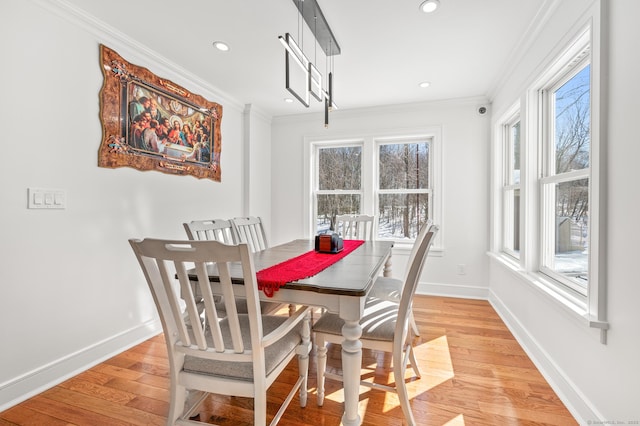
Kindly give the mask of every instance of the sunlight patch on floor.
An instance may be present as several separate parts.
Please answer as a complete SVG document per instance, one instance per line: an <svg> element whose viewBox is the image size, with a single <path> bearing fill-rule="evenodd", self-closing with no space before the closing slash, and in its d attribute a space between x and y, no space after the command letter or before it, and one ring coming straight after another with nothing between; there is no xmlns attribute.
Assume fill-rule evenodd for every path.
<svg viewBox="0 0 640 426"><path fill-rule="evenodd" d="M415 346L416 356L422 377L418 380L412 368L408 365L405 377L409 394L411 399L418 394L425 393L443 383L454 378L454 371L447 336L443 335L427 342L423 342ZM383 411L385 413L400 407L397 394L393 392L387 392L384 398ZM325 399L340 404L344 403L344 394L341 386L331 392L326 388ZM368 396L362 397L370 388L361 385L360 390L361 399L358 406L358 412L363 419L367 410ZM371 374L375 374L377 362L372 362L362 367L361 373L365 376L367 381L372 381ZM445 425L454 426L464 426L464 416L461 414L448 421ZM389 370L389 383L393 383L393 372ZM383 383L378 375L376 382Z"/></svg>
<svg viewBox="0 0 640 426"><path fill-rule="evenodd" d="M453 378L454 372L447 337L448 336L444 335L419 345L415 349L422 377L420 380L420 389L426 391L435 387ZM413 372L408 368L408 372Z"/></svg>
<svg viewBox="0 0 640 426"><path fill-rule="evenodd" d="M443 426L464 426L465 424L464 420L464 416L461 414L460 414L449 421L443 424Z"/></svg>

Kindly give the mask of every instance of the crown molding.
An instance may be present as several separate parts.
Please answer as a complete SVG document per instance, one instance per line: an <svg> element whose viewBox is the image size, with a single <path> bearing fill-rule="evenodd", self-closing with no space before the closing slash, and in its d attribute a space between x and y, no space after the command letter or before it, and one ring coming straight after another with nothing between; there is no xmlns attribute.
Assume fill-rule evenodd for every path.
<svg viewBox="0 0 640 426"><path fill-rule="evenodd" d="M107 24L99 19L65 0L52 1L48 0L33 0L34 4L95 36L98 42L107 45L125 57L135 57L138 61L153 64L155 74L167 74L167 77L177 82L186 82L183 86L188 86L191 91L200 93L214 99L225 107L230 107L240 112L244 112L244 105L236 99L188 70L173 62L141 43ZM144 63L138 65L149 67Z"/></svg>
<svg viewBox="0 0 640 426"><path fill-rule="evenodd" d="M458 98L419 102L368 107L348 109L340 109L332 112L329 114L335 118L331 120L340 119L366 117L376 114L397 114L404 113L418 109L423 109L443 107L453 107L468 106L489 105L488 99L483 96L476 96L474 97ZM275 116L271 121L275 124L301 123L314 121L316 122L324 116L322 112Z"/></svg>

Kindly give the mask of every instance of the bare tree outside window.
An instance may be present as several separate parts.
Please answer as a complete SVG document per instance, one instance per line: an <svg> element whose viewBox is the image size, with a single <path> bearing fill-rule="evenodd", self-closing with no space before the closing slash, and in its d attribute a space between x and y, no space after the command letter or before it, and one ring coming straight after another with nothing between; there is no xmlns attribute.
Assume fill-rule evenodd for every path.
<svg viewBox="0 0 640 426"><path fill-rule="evenodd" d="M429 208L430 191L429 172L429 141L420 142L385 144L379 145L379 181L378 214L379 219L378 236L382 238L407 239L414 239L422 224L426 222L430 215Z"/></svg>
<svg viewBox="0 0 640 426"><path fill-rule="evenodd" d="M433 136L411 136L407 137L397 137L378 140L374 137L357 141L342 143L325 142L316 144L314 160L315 166L313 202L313 209L315 216L315 232L320 233L327 232L335 229L335 219L337 215L348 214L368 214L377 216L377 239L413 240L424 223L433 216L433 165ZM370 142L372 149L364 150ZM363 152L367 155L368 159L363 159Z"/></svg>
<svg viewBox="0 0 640 426"><path fill-rule="evenodd" d="M362 150L361 146L346 146L344 147L330 147L318 149L318 189L316 198L317 206L317 215L316 220L318 233L334 229L336 214L361 214L362 186L361 188Z"/></svg>
<svg viewBox="0 0 640 426"><path fill-rule="evenodd" d="M554 151L553 163L551 167L553 182L544 184L551 197L548 202L554 202L553 213L555 219L554 234L553 247L550 251L553 255L545 266L569 279L585 290L588 280L589 180L591 129L590 117L591 113L590 100L590 66L586 65L578 72L552 92L552 101L554 117L553 147Z"/></svg>

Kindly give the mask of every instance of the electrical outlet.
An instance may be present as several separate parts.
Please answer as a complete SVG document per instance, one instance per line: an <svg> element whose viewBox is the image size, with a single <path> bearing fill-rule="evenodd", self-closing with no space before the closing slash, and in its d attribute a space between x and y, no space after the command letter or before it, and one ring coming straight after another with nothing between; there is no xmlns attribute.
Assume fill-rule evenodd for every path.
<svg viewBox="0 0 640 426"><path fill-rule="evenodd" d="M466 265L464 264L458 264L457 267L457 274L460 275L465 275L466 273Z"/></svg>

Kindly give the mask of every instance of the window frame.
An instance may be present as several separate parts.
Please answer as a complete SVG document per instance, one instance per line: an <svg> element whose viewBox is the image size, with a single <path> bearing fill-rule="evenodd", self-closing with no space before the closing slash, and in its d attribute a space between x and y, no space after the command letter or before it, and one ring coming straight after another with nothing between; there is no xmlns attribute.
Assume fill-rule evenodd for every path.
<svg viewBox="0 0 640 426"><path fill-rule="evenodd" d="M432 210L433 204L433 159L432 155L434 143L433 137L425 136L401 136L399 137L387 137L373 138L375 149L374 158L375 164L374 211L379 213L379 205L380 195L396 195L427 194L427 203L429 215L426 219L431 219L435 223ZM401 189L384 189L380 188L380 147L383 145L406 145L420 143L426 142L429 146L428 185L427 189L411 189L407 188ZM413 242L416 238L405 238L401 239L387 238L382 238L377 234L378 230L376 228L376 238L382 240L391 240L397 243L402 242Z"/></svg>
<svg viewBox="0 0 640 426"><path fill-rule="evenodd" d="M560 173L556 172L555 151L555 107L553 109L552 94L578 74L587 66L591 65L590 54L590 44L584 36L578 43L583 46L574 58L558 72L543 86L538 89L538 103L541 113L539 118L542 131L539 136L539 140L542 156L540 163L539 196L539 203L541 215L541 231L539 271L550 278L554 282L565 287L561 290L570 292L579 299L584 299L585 306L588 295L588 285L583 287L567 277L548 266L555 256L555 250L556 192L554 187L558 184L572 182L586 179L591 181L591 146L589 167ZM590 282L591 271L587 265L587 273ZM590 134L593 132L590 124ZM589 187L589 197L592 192ZM592 85L590 81L590 94ZM588 230L591 231L591 223Z"/></svg>
<svg viewBox="0 0 640 426"><path fill-rule="evenodd" d="M513 238L517 231L520 242L520 247L522 246L521 239L522 233L520 227L522 220L522 214L520 213L518 218L518 222L512 221L508 218L515 218L513 198L508 197L508 193L518 191L522 194L521 187L522 175L517 183L513 182L512 178L514 169L511 162L514 158L512 129L516 124L520 124L520 138L519 142L520 146L520 172L522 169L522 153L523 149L522 126L522 121L520 115L520 107L518 103L507 115L507 117L501 125L502 149L504 154L502 163L503 171L502 175L501 198L502 228L500 249L502 251L516 260L520 259L520 250L516 251L508 246L507 241ZM522 197L520 200L520 207L522 204ZM521 206L518 211L521 212Z"/></svg>
<svg viewBox="0 0 640 426"><path fill-rule="evenodd" d="M565 38L564 43L559 45L556 53L547 64L542 66L530 84L524 88L518 104L510 108L495 121L493 138L494 154L493 161L501 169L494 172L493 179L496 197L493 210L491 255L509 269L554 302L582 320L587 326L599 330L601 343L606 343L608 325L606 307L605 242L606 183L604 171L605 164L601 162L605 155L603 140L606 136L604 108L600 103L606 99L603 93L605 75L601 50L602 38L600 16L600 7L595 7L592 16ZM576 179L589 178L589 230L588 281L586 294L581 294L560 279L542 268L544 252L540 234L548 231L549 221L543 208L544 197L550 197L544 186ZM580 72L586 60L591 64L590 96L591 100L590 129L590 159L589 168L549 176L545 174L550 163L547 156L553 155L545 145L550 131L541 91L552 87ZM521 167L520 258L516 259L503 250L504 242L504 183L505 163L509 158L505 150L505 138L504 127L519 108L521 119ZM566 70L571 64L575 73ZM555 202L547 203L555 208ZM588 53L585 58L585 47Z"/></svg>
<svg viewBox="0 0 640 426"><path fill-rule="evenodd" d="M431 209L433 223L438 223L443 230L442 199L436 194L441 194L442 177L441 126L435 126L424 128L383 131L374 133L364 133L328 136L305 136L304 155L306 159L304 190L304 198L308 200L303 211L305 219L305 227L307 235L312 238L316 233L315 219L317 210L316 197L318 193L317 171L318 163L318 149L325 147L335 147L362 144L362 175L361 180L363 193L362 198L362 214L376 215L378 208L379 183L378 179L379 144L384 143L399 143L403 141L412 142L430 140L430 170L431 196L429 200ZM442 242L444 234L441 230L436 238L430 252L441 254L444 250ZM415 239L389 239L396 243L396 247L400 249L410 249ZM378 230L376 222L375 227L376 239Z"/></svg>
<svg viewBox="0 0 640 426"><path fill-rule="evenodd" d="M312 210L313 217L317 219L318 204L318 195L360 195L361 210L363 206L365 197L364 190L364 184L363 180L364 170L363 164L361 164L360 171L360 189L358 190L353 189L349 190L339 189L334 189L330 190L326 189L319 189L319 177L317 172L319 169L319 154L320 149L350 147L359 147L361 150L361 160L364 164L364 140L353 140L351 141L343 141L339 143L318 143L314 145L313 156L314 164L312 170L314 171L312 178L313 185L312 198L313 205ZM312 221L312 225L317 222ZM362 210L359 214L363 214Z"/></svg>

